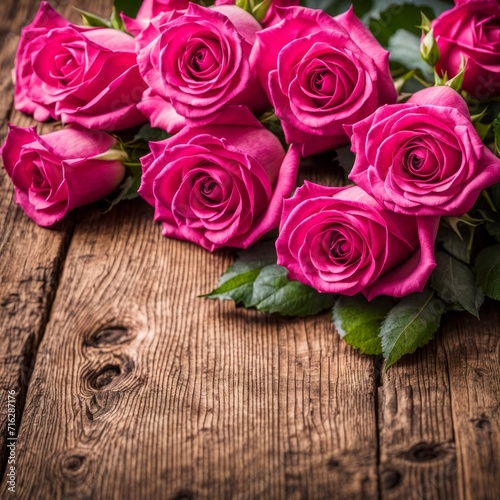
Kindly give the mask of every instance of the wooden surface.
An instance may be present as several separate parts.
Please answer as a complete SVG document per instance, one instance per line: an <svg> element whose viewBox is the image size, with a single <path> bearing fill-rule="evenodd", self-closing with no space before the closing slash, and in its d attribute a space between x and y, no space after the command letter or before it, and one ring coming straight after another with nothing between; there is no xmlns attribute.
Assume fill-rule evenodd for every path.
<svg viewBox="0 0 500 500"><path fill-rule="evenodd" d="M40 229L12 201L12 185L2 170L0 178L0 361L0 498L10 498L6 475L7 391L17 391L16 495L20 498L129 498L133 499L258 498L319 498L495 499L500 497L500 425L499 310L492 302L485 305L480 322L461 313L446 317L435 341L385 372L379 358L364 357L344 344L333 329L328 313L313 318L290 320L234 308L233 304L196 298L210 290L233 257L228 251L211 254L190 244L164 239L152 218L152 210L141 200L130 201L104 215L102 204L81 209L56 230ZM31 21L39 2L5 0L0 4L1 140L5 137L7 121L29 126L32 120L12 110L12 86L9 75L21 26ZM105 15L106 1L78 0L77 7ZM77 15L65 0L53 6L77 23ZM52 125L43 125L38 131L49 131Z"/></svg>

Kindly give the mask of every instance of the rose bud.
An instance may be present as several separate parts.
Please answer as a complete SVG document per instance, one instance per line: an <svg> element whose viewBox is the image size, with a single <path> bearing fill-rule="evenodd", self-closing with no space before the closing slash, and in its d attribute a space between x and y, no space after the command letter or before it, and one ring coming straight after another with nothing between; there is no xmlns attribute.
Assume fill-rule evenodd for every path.
<svg viewBox="0 0 500 500"><path fill-rule="evenodd" d="M349 178L372 195L387 208L396 212L420 216L426 215L461 216L471 209L482 190L500 181L500 160L485 147L470 120L469 112L465 102L455 90L445 86L421 90L414 94L406 103L384 106L365 119L346 128L352 140L352 151L356 153L356 159Z"/></svg>
<svg viewBox="0 0 500 500"><path fill-rule="evenodd" d="M259 73L262 84L268 93L276 114L281 120L287 143L302 143L302 156L328 151L349 142L342 124L354 123L370 114L382 104L396 102L397 94L388 66L388 54L351 10L335 18L322 11L298 7L276 8L282 18L280 22L258 33L251 60Z"/></svg>
<svg viewBox="0 0 500 500"><path fill-rule="evenodd" d="M415 217L396 214L381 207L372 197L357 186L333 187L320 186L306 181L284 204L279 236L276 242L278 264L287 268L289 278L311 286L321 292L351 295L362 293L370 300L378 295L401 297L414 292L422 291L436 265L434 257L434 245L440 217Z"/></svg>
<svg viewBox="0 0 500 500"><path fill-rule="evenodd" d="M462 64L465 63L464 81L461 88L479 99L484 99L500 95L500 3L496 0L455 0L456 7L442 13L437 19L433 20L431 24L440 52L440 58L436 66L437 74L442 76L446 73L449 79L458 74L462 68Z"/></svg>
<svg viewBox="0 0 500 500"><path fill-rule="evenodd" d="M211 122L201 126L187 126L179 133L163 141L150 143L151 153L141 159L143 173L139 194L155 208L155 220L162 222L164 236L191 241L210 251L223 247L245 248L278 225L283 201L293 191L298 171L299 149L292 145L286 155L278 139L270 132L244 107L227 107Z"/></svg>
<svg viewBox="0 0 500 500"><path fill-rule="evenodd" d="M136 61L134 38L118 30L105 28L93 28L73 25L51 8L48 3L42 2L33 22L22 30L15 61L15 87L14 102L16 109L34 115L35 120L44 121L50 118L60 119L65 123L76 123L87 128L118 130L138 125L147 121L136 107L146 86L139 73Z"/></svg>
<svg viewBox="0 0 500 500"><path fill-rule="evenodd" d="M125 174L125 168L119 160L121 151L109 150L116 142L112 136L100 131L90 131L74 125L39 137L35 128L23 128L9 125L9 132L1 150L4 166L15 187L15 201L31 219L41 226L51 226L63 218L69 210L94 202L108 195L117 188Z"/></svg>
<svg viewBox="0 0 500 500"><path fill-rule="evenodd" d="M170 114L172 105L178 115L195 119L208 117L227 104L241 104L250 106L253 111L263 111L269 104L255 72L250 67L249 58L256 32L262 28L250 14L236 6L223 6L207 8L191 3L185 15L173 10L155 17L146 29L137 37L138 62L141 74L152 90L153 94L166 101L165 112ZM165 122L158 114L157 101L141 105L141 111L149 117L155 113L158 123Z"/></svg>

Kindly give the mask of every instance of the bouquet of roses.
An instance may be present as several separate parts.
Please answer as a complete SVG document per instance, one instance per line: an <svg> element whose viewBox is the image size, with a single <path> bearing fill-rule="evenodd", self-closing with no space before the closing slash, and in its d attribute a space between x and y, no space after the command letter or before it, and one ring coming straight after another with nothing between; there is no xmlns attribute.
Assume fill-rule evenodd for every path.
<svg viewBox="0 0 500 500"><path fill-rule="evenodd" d="M154 220L161 222L164 236L190 241L212 252L225 246L242 250L209 297L234 300L238 305L285 315L305 316L333 307L335 329L348 343L368 354L383 354L388 365L431 340L445 311L465 310L477 317L485 295L500 301L500 6L496 0L434 2L433 7L409 4L370 8L361 0L339 14L333 1L324 10L298 5L298 0L217 0L209 6L181 0L146 0L126 3L117 1L109 20L81 11L83 25L73 25L43 1L33 22L22 30L13 73L15 107L40 121L61 120L62 129L40 136L34 128L11 127L1 151L5 169L15 185L15 200L38 225L50 226L62 219L69 210L111 196L111 204L139 195L154 207ZM331 186L297 181L299 174L306 177L319 161L331 163ZM307 167L300 159L313 156ZM354 12L363 11L363 22Z"/></svg>

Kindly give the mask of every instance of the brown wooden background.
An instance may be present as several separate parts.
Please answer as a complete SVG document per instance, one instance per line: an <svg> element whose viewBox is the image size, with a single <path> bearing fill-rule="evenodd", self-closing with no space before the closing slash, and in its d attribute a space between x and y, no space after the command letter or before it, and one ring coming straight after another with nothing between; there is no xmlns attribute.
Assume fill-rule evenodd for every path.
<svg viewBox="0 0 500 500"><path fill-rule="evenodd" d="M0 174L0 362L0 498L10 498L5 478L7 390L18 390L17 494L18 498L167 498L171 499L218 498L325 498L492 499L500 497L499 308L490 302L483 310L481 322L462 314L447 316L436 340L385 373L379 359L362 356L341 342L325 313L315 318L290 320L234 308L233 304L195 298L211 289L232 259L230 252L210 254L193 245L165 239L152 219L152 210L141 200L130 201L104 215L102 204L85 208L70 216L59 230L40 229L13 202L13 189L4 171ZM24 0L2 0L0 7L0 121L2 142L8 121L28 127L34 121L13 110L10 71L21 27L32 20L39 2ZM77 0L77 7L105 15L111 1ZM53 2L58 11L78 23L78 17L67 1ZM42 125L38 131L48 132L52 125Z"/></svg>

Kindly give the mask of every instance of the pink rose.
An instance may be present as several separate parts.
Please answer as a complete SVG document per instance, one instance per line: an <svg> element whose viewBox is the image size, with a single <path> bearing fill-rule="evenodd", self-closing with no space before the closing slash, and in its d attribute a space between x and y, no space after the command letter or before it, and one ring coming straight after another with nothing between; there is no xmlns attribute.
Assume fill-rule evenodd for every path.
<svg viewBox="0 0 500 500"><path fill-rule="evenodd" d="M500 161L483 144L472 124L466 104L457 92L447 86L430 88L417 92L404 104L390 105L380 108L373 114L355 125L346 127L352 139L352 151L356 153L356 160L349 178L372 195L387 208L396 212L415 215L437 215L460 216L472 208L481 190L500 181Z"/></svg>
<svg viewBox="0 0 500 500"><path fill-rule="evenodd" d="M287 268L289 278L311 286L321 292L351 295L362 293L370 300L379 294L400 297L422 290L435 267L434 244L440 217L413 217L396 214L384 209L369 195L357 186L333 187L320 186L306 181L295 193L291 199L285 200L280 227L280 233L276 243L279 264Z"/></svg>
<svg viewBox="0 0 500 500"><path fill-rule="evenodd" d="M170 237L191 241L210 251L223 247L245 248L278 225L284 196L289 196L295 185L299 161L299 150L292 146L286 155L278 139L261 125L245 107L227 107L210 123L203 126L188 126L176 135L161 142L150 142L151 154L142 158L143 172L139 194L155 208L155 220L163 222L163 235Z"/></svg>
<svg viewBox="0 0 500 500"><path fill-rule="evenodd" d="M252 60L257 66L263 86L267 89L276 114L281 120L287 143L302 143L302 155L307 156L335 148L349 142L342 125L354 123L369 115L382 104L396 102L397 93L388 68L388 52L383 49L351 10L334 18L322 11L297 7L276 9L283 19L277 24L258 33Z"/></svg>
<svg viewBox="0 0 500 500"><path fill-rule="evenodd" d="M136 62L134 38L120 31L104 28L91 28L72 25L49 6L47 2L42 2L34 21L22 31L15 62L15 92L14 101L16 109L31 114L40 122L51 118L60 119L65 123L75 123L90 128L117 130L128 128L145 122L144 116L139 112L136 106L146 86L139 73Z"/></svg>
<svg viewBox="0 0 500 500"><path fill-rule="evenodd" d="M478 98L483 99L500 95L500 3L496 0L463 0L455 2L456 6L450 10L446 11L431 23L433 30L441 55L436 67L438 74L442 75L446 72L449 78L453 77L461 71L462 57L466 65L462 88Z"/></svg>
<svg viewBox="0 0 500 500"><path fill-rule="evenodd" d="M116 152L108 150L116 141L112 136L100 131L90 131L76 126L70 127L41 136L36 133L35 127L23 128L10 125L9 133L1 150L5 169L15 186L15 201L31 219L41 226L50 226L63 218L69 210L99 200L114 191L121 181L125 172L124 166L116 159Z"/></svg>
<svg viewBox="0 0 500 500"><path fill-rule="evenodd" d="M165 112L170 113L169 102L178 115L190 118L204 118L214 113L226 104L248 104L253 111L265 109L268 102L255 74L250 70L249 57L256 33L261 27L250 14L235 6L221 6L208 9L191 3L184 16L172 11L158 15L137 39L139 67L142 75L155 95L166 101ZM141 105L141 110L149 117L154 113L154 107L147 105Z"/></svg>
<svg viewBox="0 0 500 500"><path fill-rule="evenodd" d="M158 15L165 12L185 10L188 8L189 0L144 0L141 5L135 19L129 17L122 14L121 16L128 32L136 36L144 29L147 28L151 20Z"/></svg>

